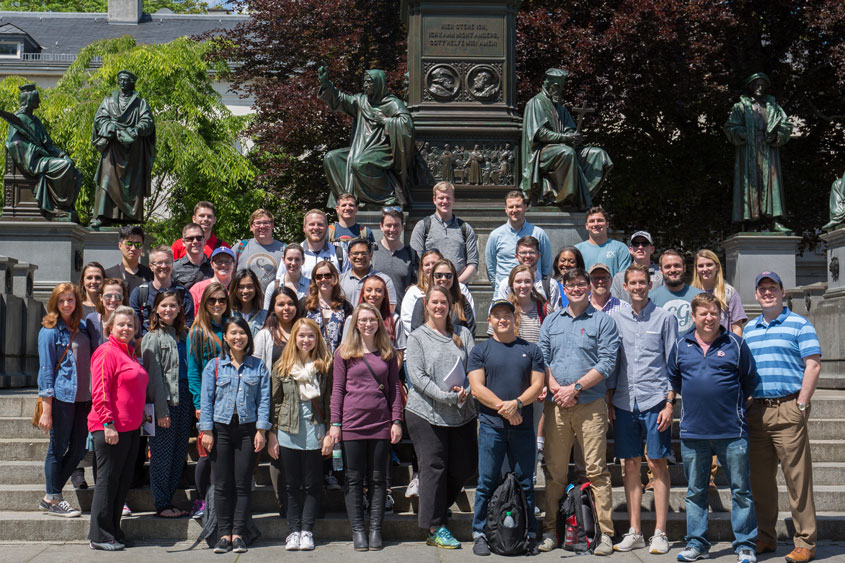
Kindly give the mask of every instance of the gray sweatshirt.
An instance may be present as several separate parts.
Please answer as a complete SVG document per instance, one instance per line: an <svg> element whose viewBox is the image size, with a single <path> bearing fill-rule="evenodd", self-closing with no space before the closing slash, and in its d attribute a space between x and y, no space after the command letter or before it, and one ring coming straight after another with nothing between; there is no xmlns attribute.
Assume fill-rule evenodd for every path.
<svg viewBox="0 0 845 563"><path fill-rule="evenodd" d="M469 330L462 326L457 326L456 331L463 344L463 348L458 348L451 339L423 324L409 335L405 354L407 375L413 387L409 392L405 409L427 420L431 425L455 427L464 425L476 417L476 406L473 398L469 397L462 407L458 407L458 393L450 389L444 382L444 378L451 370L459 357L466 368L469 354L474 345L474 340Z"/></svg>

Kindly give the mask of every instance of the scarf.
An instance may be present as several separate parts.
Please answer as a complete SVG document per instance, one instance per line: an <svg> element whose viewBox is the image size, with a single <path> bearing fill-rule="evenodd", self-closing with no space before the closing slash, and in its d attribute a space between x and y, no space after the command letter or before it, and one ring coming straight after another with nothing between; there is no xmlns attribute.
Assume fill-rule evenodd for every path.
<svg viewBox="0 0 845 563"><path fill-rule="evenodd" d="M308 362L304 367L298 362L290 368L290 374L292 378L298 385L298 392L301 401L309 401L320 396L320 390L317 375L317 371L313 362Z"/></svg>

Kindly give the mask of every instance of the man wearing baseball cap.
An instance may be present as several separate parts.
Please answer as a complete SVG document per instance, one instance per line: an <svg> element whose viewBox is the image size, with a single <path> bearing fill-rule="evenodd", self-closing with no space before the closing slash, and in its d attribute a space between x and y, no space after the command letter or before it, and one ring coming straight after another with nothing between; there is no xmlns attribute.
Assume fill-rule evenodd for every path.
<svg viewBox="0 0 845 563"><path fill-rule="evenodd" d="M599 262L591 266L588 271L590 278L590 302L596 309L608 314L618 309L629 312L631 311L631 307L629 303L611 295L611 282L612 284L611 269L607 265Z"/></svg>
<svg viewBox="0 0 845 563"><path fill-rule="evenodd" d="M220 246L214 250L211 257L211 266L214 273L213 277L194 284L190 290L191 297L193 298L195 313L196 314L200 304L203 292L208 285L214 281L219 282L225 288L229 287L235 267L235 252L230 248Z"/></svg>
<svg viewBox="0 0 845 563"><path fill-rule="evenodd" d="M776 272L766 271L756 276L755 297L762 309L762 314L748 323L743 335L755 359L760 381L752 393L752 400L747 414L749 428L751 481L758 524L757 554L775 552L777 547L778 491L776 480L777 466L781 465L789 494L789 502L795 529L793 538L795 549L785 557L789 563L802 563L814 559L817 534L817 526L812 483L812 463L807 425L812 397L819 377L821 351L815 328L808 320L785 307L783 283Z"/></svg>
<svg viewBox="0 0 845 563"><path fill-rule="evenodd" d="M489 555L490 551L484 533L489 500L498 483L503 462L507 456L526 496L529 536L536 537L536 520L534 514L534 502L533 479L535 460L533 417L534 402L542 391L545 375L545 364L540 347L515 336L515 306L508 300L496 299L491 304L487 322L493 329L493 337L477 345L471 351L467 368L472 394L479 401L478 462L478 481L476 490L472 528L474 541L473 552L477 555Z"/></svg>
<svg viewBox="0 0 845 563"><path fill-rule="evenodd" d="M656 288L663 285L663 276L659 266L651 262L651 258L655 251L653 239L649 232L641 230L633 233L629 239L629 252L634 263L647 267L649 271L649 275L652 289ZM630 294L624 289L625 277L625 270L621 270L614 275L611 287L611 294L617 298L630 303Z"/></svg>

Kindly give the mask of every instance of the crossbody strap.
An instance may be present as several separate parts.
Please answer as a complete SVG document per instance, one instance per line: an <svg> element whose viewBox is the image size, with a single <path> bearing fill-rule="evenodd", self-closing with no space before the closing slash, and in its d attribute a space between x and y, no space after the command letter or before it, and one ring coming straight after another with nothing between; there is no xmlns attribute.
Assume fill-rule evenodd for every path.
<svg viewBox="0 0 845 563"><path fill-rule="evenodd" d="M68 351L71 347L74 339L79 330L77 327L77 330L71 334L71 337L69 342L63 353L59 359L55 367L54 372L54 378L58 371L59 367L66 356Z"/></svg>
<svg viewBox="0 0 845 563"><path fill-rule="evenodd" d="M386 399L389 402L387 391L384 384L380 382L369 363L367 362L365 354L362 358L363 362L368 369L371 375L384 395Z"/></svg>

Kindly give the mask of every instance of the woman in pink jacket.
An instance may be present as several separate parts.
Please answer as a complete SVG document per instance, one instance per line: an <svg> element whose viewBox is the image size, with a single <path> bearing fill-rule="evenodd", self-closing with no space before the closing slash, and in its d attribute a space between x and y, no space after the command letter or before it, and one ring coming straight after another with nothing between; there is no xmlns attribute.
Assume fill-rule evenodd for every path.
<svg viewBox="0 0 845 563"><path fill-rule="evenodd" d="M119 306L106 322L106 330L110 335L107 341L94 352L91 362L92 407L88 417L88 429L93 435L97 464L97 481L92 502L89 534L90 548L108 551L122 550L128 543L120 527L122 512L134 470L135 457L138 451L139 429L143 421L148 374L133 353L132 344L136 330L134 310L127 306Z"/></svg>

